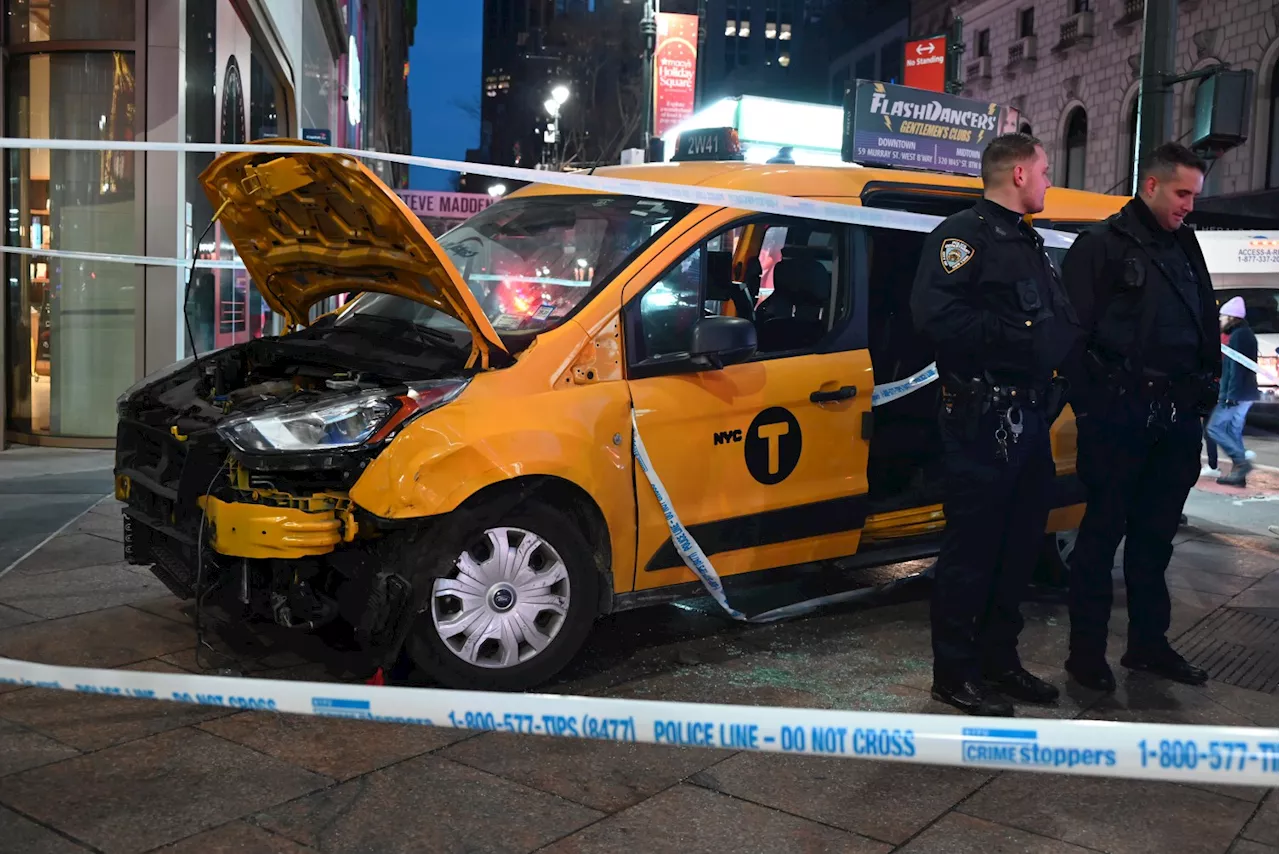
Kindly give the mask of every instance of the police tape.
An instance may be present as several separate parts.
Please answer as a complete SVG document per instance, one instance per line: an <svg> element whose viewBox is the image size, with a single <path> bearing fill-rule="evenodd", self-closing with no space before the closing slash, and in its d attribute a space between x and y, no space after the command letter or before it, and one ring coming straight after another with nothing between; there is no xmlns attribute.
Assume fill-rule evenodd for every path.
<svg viewBox="0 0 1280 854"><path fill-rule="evenodd" d="M868 226L927 233L944 219L938 216L792 196L638 179L503 166L338 147L285 144L231 144L12 138L0 137L0 150L59 150L89 152L224 153L309 154L324 152L360 159L377 160L446 171L596 192L623 194L666 201L719 207ZM1076 239L1074 233L1039 228L1047 246L1066 248ZM851 164L850 169L862 168Z"/></svg>
<svg viewBox="0 0 1280 854"><path fill-rule="evenodd" d="M953 715L787 708L563 695L507 693L293 681L68 667L0 658L0 683L96 695L173 702L221 708L506 733L962 767L1200 783L1276 787L1280 780L1280 730L1268 728L1018 718L977 719Z"/></svg>
<svg viewBox="0 0 1280 854"><path fill-rule="evenodd" d="M882 405L912 393L938 379L938 369L935 361L911 376L904 379L883 384L876 385L873 390L871 402L873 407Z"/></svg>
<svg viewBox="0 0 1280 854"><path fill-rule="evenodd" d="M1255 374L1264 379L1269 379L1273 384L1277 378L1271 372L1266 370L1257 362L1247 357L1225 344L1221 344L1221 352L1226 356Z"/></svg>

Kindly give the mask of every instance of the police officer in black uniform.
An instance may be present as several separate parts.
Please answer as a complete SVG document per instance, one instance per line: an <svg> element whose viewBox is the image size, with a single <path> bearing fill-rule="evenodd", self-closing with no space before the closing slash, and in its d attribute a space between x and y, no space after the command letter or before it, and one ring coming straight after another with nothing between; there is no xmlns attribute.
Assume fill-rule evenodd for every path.
<svg viewBox="0 0 1280 854"><path fill-rule="evenodd" d="M910 302L916 327L933 343L942 386L941 429L946 461L945 534L936 568L931 613L934 670L933 697L974 715L1013 715L1010 699L1035 703L1053 703L1059 690L1022 668L1016 646L1023 623L1019 606L1043 542L1054 470L1048 429L1065 403L1065 384L1054 374L1080 337L1075 317L1042 239L1023 217L1042 211L1049 181L1047 158L1040 142L1027 134L1009 134L992 139L981 157L984 198L971 208L945 219L926 239Z"/></svg>
<svg viewBox="0 0 1280 854"><path fill-rule="evenodd" d="M1112 566L1121 537L1125 538L1124 565L1129 623L1127 650L1120 664L1184 683L1202 684L1208 675L1179 656L1169 645L1170 601L1165 575L1184 504L1200 472L1201 416L1214 406L1221 369L1216 307L1209 273L1194 233L1183 223L1203 185L1206 164L1186 147L1169 142L1156 149L1141 168L1139 192L1120 212L1079 235L1064 260L1064 282L1085 332L1084 348L1068 369L1078 433L1077 472L1087 491L1087 508L1070 561L1071 638L1066 670L1081 684L1097 690L1113 691L1116 680L1105 659L1112 594Z"/></svg>

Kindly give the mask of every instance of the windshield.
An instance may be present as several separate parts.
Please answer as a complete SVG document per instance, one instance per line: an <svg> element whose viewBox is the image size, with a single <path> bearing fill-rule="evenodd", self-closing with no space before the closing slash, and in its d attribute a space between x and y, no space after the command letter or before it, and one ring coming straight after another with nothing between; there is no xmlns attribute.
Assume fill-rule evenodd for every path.
<svg viewBox="0 0 1280 854"><path fill-rule="evenodd" d="M690 210L691 206L626 196L573 195L507 199L496 203L438 239L495 330L501 335L536 334L559 324L659 233ZM396 296L373 293L359 300L337 323L357 322L372 315L411 322L419 326L457 334L460 346L467 333L463 323L430 307Z"/></svg>
<svg viewBox="0 0 1280 854"><path fill-rule="evenodd" d="M1233 297L1240 296L1246 304L1246 322L1255 334L1276 334L1280 329L1280 291L1273 288L1241 288L1237 289L1220 289L1214 292L1220 306Z"/></svg>

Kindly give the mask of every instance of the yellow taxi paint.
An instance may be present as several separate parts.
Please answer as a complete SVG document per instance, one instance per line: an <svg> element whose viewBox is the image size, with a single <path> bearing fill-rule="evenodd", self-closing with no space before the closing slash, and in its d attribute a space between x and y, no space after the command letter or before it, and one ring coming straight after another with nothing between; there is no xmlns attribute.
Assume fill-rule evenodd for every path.
<svg viewBox="0 0 1280 854"><path fill-rule="evenodd" d="M654 588L695 580L683 565L649 565L671 536L653 494L630 456L632 402L649 453L686 527L865 495L868 442L862 438L862 416L869 410L873 379L869 351L754 361L718 370L645 378L627 378L621 308L692 247L746 212L700 207L630 261L574 318L542 335L505 370L477 372L464 394L447 406L411 422L369 466L351 490L349 499L376 516L401 520L445 515L485 490L525 478L553 478L575 485L594 500L607 525L615 593ZM855 203L868 181L973 190L980 184L973 178L852 167L765 166L741 163L685 163L599 169L595 175L651 182L709 186ZM945 522L937 505L878 515L830 534L728 550L712 555L718 573L728 575L848 555L865 542L936 532ZM750 435L756 415L774 406L789 411L802 442L793 470L775 483L761 484L747 470L742 442L715 443L716 433ZM1125 198L1053 189L1041 218L1057 221L1095 221L1119 209ZM1060 475L1074 471L1074 420L1067 412L1054 428L1053 447ZM856 397L835 403L811 403L810 392L855 385ZM1054 511L1048 530L1063 530L1077 525L1082 506ZM535 184L512 194L522 197L590 192ZM756 439L776 443L786 435L774 422L755 424Z"/></svg>

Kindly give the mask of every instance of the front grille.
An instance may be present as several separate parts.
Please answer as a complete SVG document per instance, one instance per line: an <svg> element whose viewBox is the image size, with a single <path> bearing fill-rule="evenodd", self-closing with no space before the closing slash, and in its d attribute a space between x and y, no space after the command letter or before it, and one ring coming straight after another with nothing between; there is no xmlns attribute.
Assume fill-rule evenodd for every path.
<svg viewBox="0 0 1280 854"><path fill-rule="evenodd" d="M117 427L116 472L131 479L126 505L128 509L158 530L194 542L201 514L198 501L209 490L225 461L228 450L214 429L180 439L160 427L131 420L121 420Z"/></svg>

